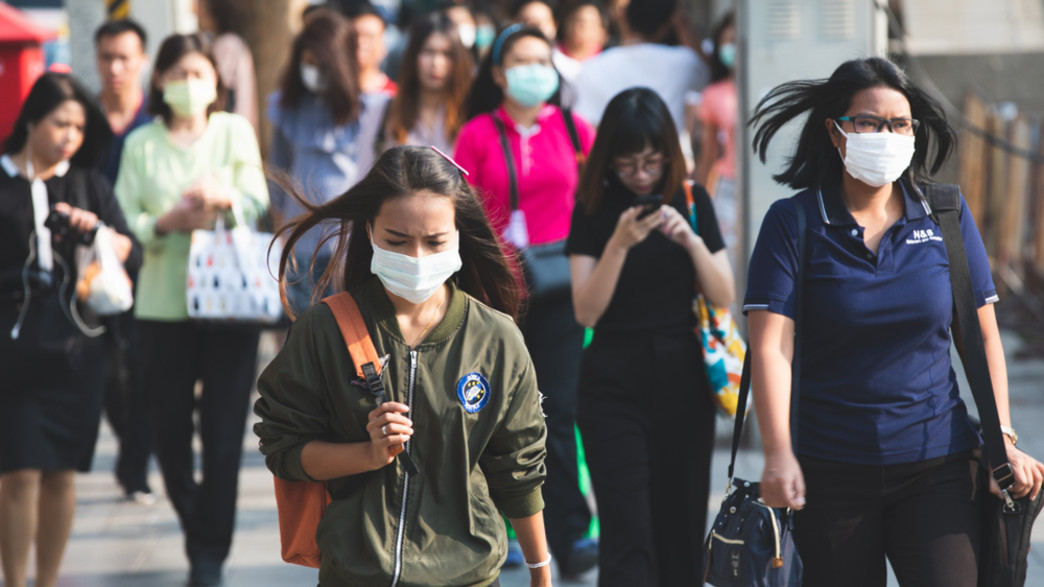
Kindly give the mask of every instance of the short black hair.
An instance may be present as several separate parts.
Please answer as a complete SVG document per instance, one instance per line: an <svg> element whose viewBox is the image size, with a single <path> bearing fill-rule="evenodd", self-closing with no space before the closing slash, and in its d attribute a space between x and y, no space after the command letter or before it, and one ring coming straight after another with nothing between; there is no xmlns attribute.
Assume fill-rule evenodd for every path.
<svg viewBox="0 0 1044 587"><path fill-rule="evenodd" d="M142 46L142 50L145 51L147 46L147 34L144 28L134 20L127 18L115 20L108 21L97 28L94 35L95 46L97 47L101 40L104 38L114 37L129 32L133 33L138 36Z"/></svg>
<svg viewBox="0 0 1044 587"><path fill-rule="evenodd" d="M847 61L841 64L828 79L792 81L775 87L759 103L749 124L756 129L753 140L753 148L764 164L768 147L774 135L788 122L807 113L798 142L789 158L786 170L773 176L777 182L795 189L803 189L836 185L842 179L843 163L824 126L824 121L841 117L850 106L854 95L863 90L876 87L891 88L903 94L909 102L912 117L922 122L915 135L915 152L906 174L914 181L926 181L939 170L955 147L957 138L949 124L944 110L930 95L915 84L899 66L884 58L872 57Z"/></svg>
<svg viewBox="0 0 1044 587"><path fill-rule="evenodd" d="M648 40L655 42L669 22L676 9L677 0L633 0L627 5L626 16L627 23L631 30Z"/></svg>
<svg viewBox="0 0 1044 587"><path fill-rule="evenodd" d="M84 109L86 125L84 130L83 143L71 159L71 163L83 168L92 168L100 155L107 150L112 138L112 132L105 116L93 95L71 74L46 72L37 79L23 103L12 132L4 143L4 151L10 155L22 150L28 139L29 125L38 123L66 101L71 100L78 102Z"/></svg>
<svg viewBox="0 0 1044 587"><path fill-rule="evenodd" d="M367 0L352 0L340 2L340 12L351 20L364 16L374 16L380 19L385 26L388 24L383 14Z"/></svg>

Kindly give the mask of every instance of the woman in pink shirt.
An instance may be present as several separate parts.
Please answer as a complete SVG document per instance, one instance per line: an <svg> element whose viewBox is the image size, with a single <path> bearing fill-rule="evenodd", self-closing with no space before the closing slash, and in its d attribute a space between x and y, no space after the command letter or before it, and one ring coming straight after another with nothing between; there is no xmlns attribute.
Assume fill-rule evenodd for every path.
<svg viewBox="0 0 1044 587"><path fill-rule="evenodd" d="M459 132L455 158L469 172L468 181L478 189L494 230L517 251L560 248L554 261L562 261L565 276L555 289L534 288L535 280L529 280L527 307L519 323L536 368L539 387L546 397L543 405L547 418L548 475L544 490L549 545L564 575L577 575L591 568L596 562L597 544L584 539L592 516L579 487L574 426L577 380L583 333L572 310L564 243L569 230L580 166L593 141L593 130L584 120L556 106L560 78L552 63L552 45L539 29L513 24L498 36L476 79L467 102L469 120Z"/></svg>
<svg viewBox="0 0 1044 587"><path fill-rule="evenodd" d="M738 248L741 238L740 210L736 190L736 126L738 118L738 96L734 77L736 52L735 14L730 11L723 16L716 26L714 32L714 50L711 56L712 83L704 89L699 114L704 129L702 142L703 150L700 154L695 179L713 193L715 210L733 267L739 265Z"/></svg>

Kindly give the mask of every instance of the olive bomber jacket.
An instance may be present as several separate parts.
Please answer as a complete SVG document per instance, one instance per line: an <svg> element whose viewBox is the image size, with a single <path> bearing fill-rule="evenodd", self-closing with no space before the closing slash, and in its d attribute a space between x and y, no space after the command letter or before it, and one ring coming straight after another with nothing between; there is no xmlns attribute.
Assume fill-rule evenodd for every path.
<svg viewBox="0 0 1044 587"><path fill-rule="evenodd" d="M534 369L522 337L512 320L453 287L445 318L412 350L403 340L391 302L376 277L353 291L379 356L390 355L382 375L388 399L410 405L415 434L407 446L421 473L407 476L400 458L379 470L331 480L332 501L318 527L317 538L323 557L319 578L323 586L485 585L495 579L506 555L505 529L498 509L510 518L533 515L544 508L540 488L545 476L545 428ZM254 408L262 421L253 426L268 466L278 478L308 480L299 459L304 445L315 439L337 442L369 441L365 427L375 402L358 377L330 308L321 303L298 317L282 350L262 373L257 385L261 395Z"/></svg>

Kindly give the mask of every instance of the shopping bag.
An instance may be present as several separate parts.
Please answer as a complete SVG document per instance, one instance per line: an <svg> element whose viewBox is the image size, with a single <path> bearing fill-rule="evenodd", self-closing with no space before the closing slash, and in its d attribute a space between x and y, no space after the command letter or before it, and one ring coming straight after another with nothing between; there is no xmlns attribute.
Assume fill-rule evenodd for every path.
<svg viewBox="0 0 1044 587"><path fill-rule="evenodd" d="M707 301L702 295L697 295L694 301L694 311L697 317L696 331L701 344L710 392L717 408L723 416L735 417L740 381L746 346L736 325L728 309L715 306Z"/></svg>
<svg viewBox="0 0 1044 587"><path fill-rule="evenodd" d="M219 216L214 230L197 229L192 231L186 282L186 294L189 317L197 320L265 324L272 324L281 320L284 314L280 298L277 269L282 250L281 242L273 239L273 234L252 231L243 220L242 212L237 203L232 209L236 224L234 228L229 229L225 224L223 217Z"/></svg>

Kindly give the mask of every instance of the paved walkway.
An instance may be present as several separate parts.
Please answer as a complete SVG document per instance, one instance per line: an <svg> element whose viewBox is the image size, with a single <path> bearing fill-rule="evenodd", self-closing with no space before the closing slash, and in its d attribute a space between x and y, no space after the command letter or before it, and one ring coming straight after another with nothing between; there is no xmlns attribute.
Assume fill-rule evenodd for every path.
<svg viewBox="0 0 1044 587"><path fill-rule="evenodd" d="M93 472L78 478L78 512L59 583L60 587L163 587L184 585L187 567L176 517L162 493L162 482L155 470L150 478L153 489L161 493L159 503L149 506L121 502L111 473L115 456L115 440L105 426L97 450ZM271 478L256 447L256 439L249 432L243 441L246 448L240 480L239 509L236 538L225 574L227 587L309 587L316 584L316 571L282 563L279 557L278 534ZM1009 359L1013 422L1029 452L1044 458L1044 394L1040 390L1044 378L1044 359L1014 359L1019 343L1012 335L1006 337ZM1044 523L1037 523L1027 587L1044 587ZM711 511L715 513L724 487L728 453L724 446L728 434L720 433L721 447L716 451L713 465ZM748 478L760 475L760 455L751 449L742 453L737 473ZM501 583L506 587L528 586L527 571L504 572ZM596 569L572 585L593 587L598 579Z"/></svg>

